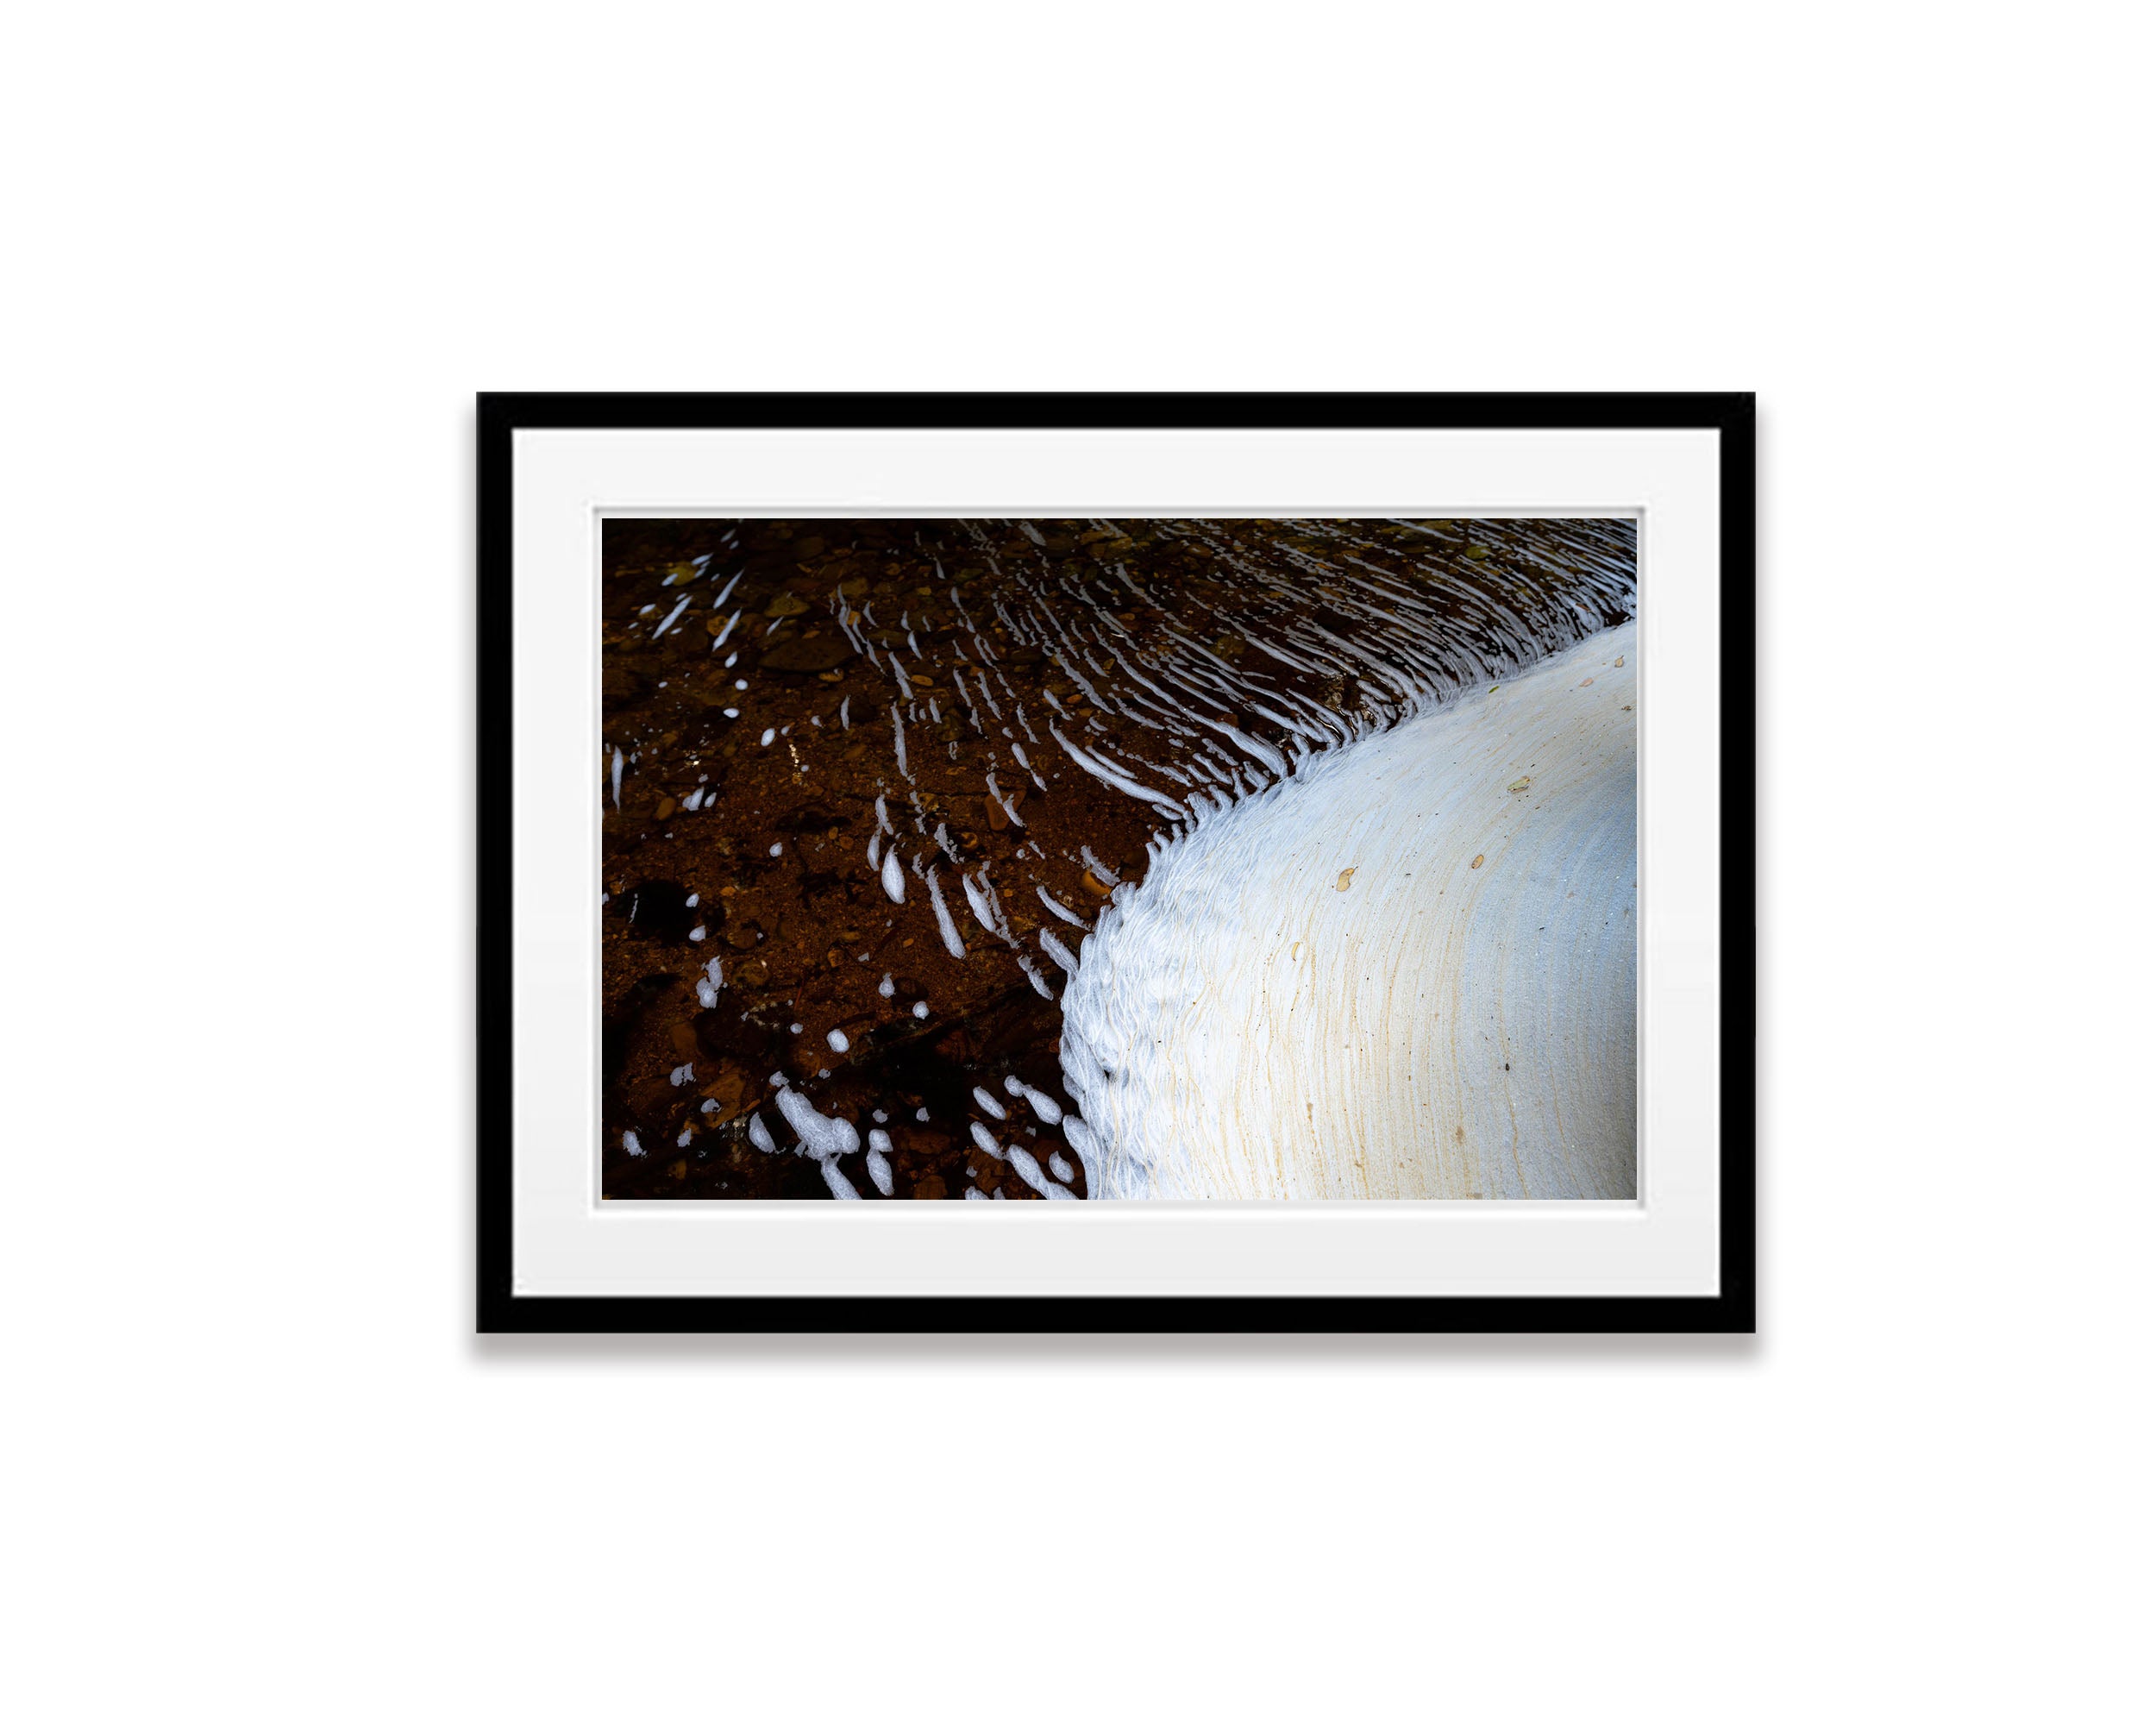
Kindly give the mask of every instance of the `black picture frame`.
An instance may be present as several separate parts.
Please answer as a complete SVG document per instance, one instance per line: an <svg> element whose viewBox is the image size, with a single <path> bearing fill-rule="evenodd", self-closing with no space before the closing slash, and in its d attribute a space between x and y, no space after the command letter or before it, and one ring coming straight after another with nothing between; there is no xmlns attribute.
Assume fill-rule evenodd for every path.
<svg viewBox="0 0 2156 1725"><path fill-rule="evenodd" d="M478 398L478 744L490 770L479 775L477 997L477 1328L483 1333L1122 1332L1166 1333L1750 1333L1756 1328L1755 1009L1756 571L1755 397L1739 393L1092 393L926 394L481 393ZM843 426L868 429L1313 429L1696 430L1718 433L1721 620L1720 1076L1718 1292L1710 1296L1343 1296L715 1297L518 1295L513 1287L511 1074L511 624L516 596L511 540L514 434L525 429L818 429Z"/></svg>

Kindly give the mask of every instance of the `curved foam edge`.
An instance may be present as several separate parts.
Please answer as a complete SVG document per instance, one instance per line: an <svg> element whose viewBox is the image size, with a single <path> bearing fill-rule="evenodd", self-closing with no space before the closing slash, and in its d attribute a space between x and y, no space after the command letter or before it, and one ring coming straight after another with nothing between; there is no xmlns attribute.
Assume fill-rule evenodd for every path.
<svg viewBox="0 0 2156 1725"><path fill-rule="evenodd" d="M1064 1078L1086 1126L1088 1195L1099 1198L1629 1198L1635 1193L1636 623L1601 633L1514 677L1310 759L1294 776L1232 806L1161 849L1142 886L1119 888L1085 941L1064 1000Z"/></svg>

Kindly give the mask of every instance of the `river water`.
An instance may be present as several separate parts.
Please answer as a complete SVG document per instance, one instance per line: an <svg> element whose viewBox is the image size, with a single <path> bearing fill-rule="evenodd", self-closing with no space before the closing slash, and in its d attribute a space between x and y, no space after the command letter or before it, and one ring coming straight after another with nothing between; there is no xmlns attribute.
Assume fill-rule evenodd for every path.
<svg viewBox="0 0 2156 1725"><path fill-rule="evenodd" d="M1066 1067L1065 992L1096 952L1161 858L1309 772L1624 624L1636 610L1633 526L1624 521L617 521L606 524L603 612L604 720L595 778L604 812L604 1190L608 1197L991 1198L1087 1195L1087 1148Z"/></svg>

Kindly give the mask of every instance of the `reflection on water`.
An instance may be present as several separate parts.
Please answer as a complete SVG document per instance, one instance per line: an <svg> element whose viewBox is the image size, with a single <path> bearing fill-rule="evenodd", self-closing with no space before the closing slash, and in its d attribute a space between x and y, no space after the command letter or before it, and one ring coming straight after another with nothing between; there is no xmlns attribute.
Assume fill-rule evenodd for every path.
<svg viewBox="0 0 2156 1725"><path fill-rule="evenodd" d="M1634 530L1628 521L611 521L604 544L604 729L595 775L604 826L604 1189L609 1197L1082 1197L1082 1126L1069 1118L1058 1067L1059 996L1100 906L1149 868L1149 850L1328 751L1569 646L1634 612Z"/></svg>

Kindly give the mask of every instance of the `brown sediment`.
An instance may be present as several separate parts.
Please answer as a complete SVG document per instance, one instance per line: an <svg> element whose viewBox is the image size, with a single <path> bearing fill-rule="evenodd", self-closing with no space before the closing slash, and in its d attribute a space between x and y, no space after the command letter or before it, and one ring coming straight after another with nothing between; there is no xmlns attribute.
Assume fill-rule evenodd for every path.
<svg viewBox="0 0 2156 1725"><path fill-rule="evenodd" d="M1007 1108L991 1131L1046 1164L1063 1141L1003 1088L1008 1076L1060 1100L1059 1013L969 908L959 873L987 870L1009 930L1051 990L1064 980L1037 938L1044 927L1075 950L1083 933L1046 910L1036 885L1088 921L1107 895L1144 875L1149 840L1169 828L1163 810L1079 768L1047 726L1169 796L1193 784L1226 794L1266 775L1252 752L1296 745L1275 715L1297 694L1344 717L1397 699L1384 653L1350 672L1297 670L1267 653L1310 637L1378 640L1390 625L1425 631L1476 681L1520 659L1527 637L1572 637L1625 614L1573 523L1445 523L1032 522L1041 543L1012 522L610 521L604 543L604 728L597 776L603 801L603 1192L617 1198L828 1197L818 1164L795 1154L770 1100L780 1072L820 1110L869 1126L885 1112L896 1196L1037 1195L970 1138L977 1085ZM967 956L946 951L914 862L933 865ZM900 850L905 903L892 902L868 857L871 834ZM1173 680L1175 665L1232 668L1195 693ZM747 1124L758 1106L782 1153L754 1149ZM711 1007L696 992L713 957L724 973ZM843 1170L865 1197L875 1195L855 1155ZM906 739L906 777L898 772L893 704ZM618 812L610 786L615 750L624 758ZM686 594L690 605L662 637L653 632ZM896 838L879 834L880 793Z"/></svg>

